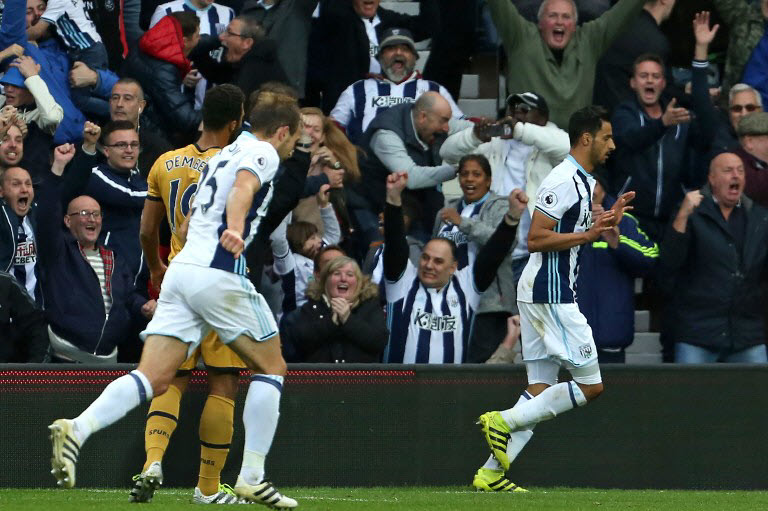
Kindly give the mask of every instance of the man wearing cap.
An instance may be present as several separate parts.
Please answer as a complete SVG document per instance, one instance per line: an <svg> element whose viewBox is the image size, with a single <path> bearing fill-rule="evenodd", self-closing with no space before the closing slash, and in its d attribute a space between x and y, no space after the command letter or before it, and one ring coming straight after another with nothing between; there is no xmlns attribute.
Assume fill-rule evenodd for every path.
<svg viewBox="0 0 768 511"><path fill-rule="evenodd" d="M671 331L666 332L675 343L675 362L691 364L722 362L745 363L767 363L762 278L768 259L768 210L744 196L745 170L741 158L735 153L720 153L710 164L707 187L687 193L663 241L660 251L660 281L670 286L672 321L668 321Z"/></svg>
<svg viewBox="0 0 768 511"><path fill-rule="evenodd" d="M559 126L567 125L570 114L582 107L589 105L592 99L596 65L599 58L630 21L638 15L646 0L622 0L601 16L590 22L577 27L578 13L575 0L544 0L539 10L537 25L524 19L510 0L488 0L491 16L497 28L507 55L507 90L536 90L548 99L552 120ZM526 63L525 70L521 72L520 63Z"/></svg>
<svg viewBox="0 0 768 511"><path fill-rule="evenodd" d="M381 7L379 0L321 0L315 34L319 43L316 47L310 47L310 51L316 49L318 54L311 61L311 65L322 73L322 108L327 115L336 104L340 95L349 85L371 73L376 74L381 72L380 64L377 58L379 45L384 39L383 35L386 30L397 27L409 30L415 41L421 41L431 37L438 32L440 13L438 0L419 0L419 14L415 16L400 13Z"/></svg>
<svg viewBox="0 0 768 511"><path fill-rule="evenodd" d="M510 95L507 99L507 116L502 122L511 128L511 135L489 137L486 130L479 126L463 130L449 137L442 146L440 152L443 162L456 164L466 154L478 153L483 155L490 161L493 177L491 190L498 195L507 195L515 188L524 189L529 197L535 197L538 187L542 181L556 165L560 164L570 151L570 141L567 133L549 120L549 108L545 99L534 91ZM532 200L527 211L521 216L518 242L513 252L513 266L516 284L528 259L527 237L534 205Z"/></svg>
<svg viewBox="0 0 768 511"><path fill-rule="evenodd" d="M410 30L399 28L392 28L385 31L376 56L381 68L381 74L372 74L369 78L355 82L344 90L330 115L345 131L351 142L357 143L365 130L376 115L383 110L398 104L415 101L420 95L427 91L438 91L450 104L454 118L462 118L463 114L455 103L450 93L441 85L433 81L423 79L420 73L414 69L418 55Z"/></svg>
<svg viewBox="0 0 768 511"><path fill-rule="evenodd" d="M768 207L768 112L757 112L744 116L740 121L737 128L740 146L733 151L744 161L745 183L744 193L748 197L764 207Z"/></svg>

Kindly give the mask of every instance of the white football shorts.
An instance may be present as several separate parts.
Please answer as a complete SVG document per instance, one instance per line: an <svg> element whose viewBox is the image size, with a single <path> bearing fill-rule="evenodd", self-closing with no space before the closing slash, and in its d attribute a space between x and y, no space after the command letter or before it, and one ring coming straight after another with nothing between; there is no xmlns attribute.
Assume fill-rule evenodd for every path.
<svg viewBox="0 0 768 511"><path fill-rule="evenodd" d="M551 304L518 302L521 321L522 353L524 362L547 359L557 361L567 369L589 366L598 362L597 351L590 326L576 304Z"/></svg>
<svg viewBox="0 0 768 511"><path fill-rule="evenodd" d="M246 335L256 341L264 341L276 335L278 331L274 318L265 300L255 289L247 277L218 269L176 262L171 262L163 280L156 310L152 319L140 336L143 341L150 335L162 335L176 338L190 345L189 352L193 352L211 329L215 331L224 344L231 342L241 335Z"/></svg>

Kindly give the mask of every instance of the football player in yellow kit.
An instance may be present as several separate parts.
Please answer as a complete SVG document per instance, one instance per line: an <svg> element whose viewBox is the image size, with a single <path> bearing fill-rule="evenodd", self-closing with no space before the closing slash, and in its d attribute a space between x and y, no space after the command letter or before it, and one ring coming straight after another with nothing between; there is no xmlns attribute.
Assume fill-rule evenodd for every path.
<svg viewBox="0 0 768 511"><path fill-rule="evenodd" d="M209 392L200 420L199 434L201 445L199 477L194 496L195 503L235 503L237 498L229 488L220 484L220 475L228 454L234 427L234 402L238 389L240 371L247 367L233 351L220 342L215 332L211 331L181 367L167 392L153 399L147 418L145 437L146 460L141 474L135 477L135 484L130 495L131 502L148 502L162 482L162 459L178 421L181 397L189 380L190 373L196 366L201 355L208 374ZM210 158L233 140L242 127L244 96L238 87L228 84L212 87L206 94L202 108L202 134L196 142L180 149L165 153L156 160L148 176L148 193L142 214L140 236L145 259L150 270L152 285L159 290L167 267L162 261L158 253L160 224L166 216L171 230L171 247L169 261L182 249L183 241L179 235L182 225L190 210L190 202L197 189L198 181Z"/></svg>

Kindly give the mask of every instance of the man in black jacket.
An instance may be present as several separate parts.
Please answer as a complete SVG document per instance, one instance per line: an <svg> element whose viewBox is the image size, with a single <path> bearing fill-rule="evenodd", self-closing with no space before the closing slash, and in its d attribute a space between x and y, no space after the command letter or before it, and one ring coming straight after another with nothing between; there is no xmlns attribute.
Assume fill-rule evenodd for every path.
<svg viewBox="0 0 768 511"><path fill-rule="evenodd" d="M687 194L661 246L660 264L664 282L673 286L669 337L675 341L675 361L679 363L709 363L718 362L767 363L762 282L768 260L768 210L754 203L743 194L745 182L743 161L734 153L722 153L711 162L707 189L691 191Z"/></svg>
<svg viewBox="0 0 768 511"><path fill-rule="evenodd" d="M384 31L390 28L405 28L413 34L414 40L419 41L429 38L438 32L440 14L437 0L419 0L420 11L418 16L405 15L378 6L380 0L321 0L317 27L318 33L318 40L322 41L321 53L312 64L324 70L322 74L324 78L322 108L327 116L345 88L356 81L365 78L368 73L380 73L380 67L376 58L379 40Z"/></svg>
<svg viewBox="0 0 768 511"><path fill-rule="evenodd" d="M231 21L226 28L218 37L208 36L203 37L190 56L198 69L209 82L218 84L230 83L239 87L245 95L246 101L245 111L247 117L250 107L248 99L251 93L267 82L279 82L288 84L289 80L278 58L278 44L273 40L265 37L264 31L252 16L238 16ZM224 51L220 62L211 57L211 53L223 47Z"/></svg>

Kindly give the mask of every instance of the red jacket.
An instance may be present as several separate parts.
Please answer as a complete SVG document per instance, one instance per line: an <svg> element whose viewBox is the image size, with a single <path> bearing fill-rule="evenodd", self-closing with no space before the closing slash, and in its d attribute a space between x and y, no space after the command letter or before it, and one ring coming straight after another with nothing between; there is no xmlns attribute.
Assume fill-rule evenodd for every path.
<svg viewBox="0 0 768 511"><path fill-rule="evenodd" d="M192 63L183 55L183 36L180 22L172 16L165 16L155 25L151 28L140 38L139 45L140 50L149 56L171 63L178 68L183 78L192 69Z"/></svg>

